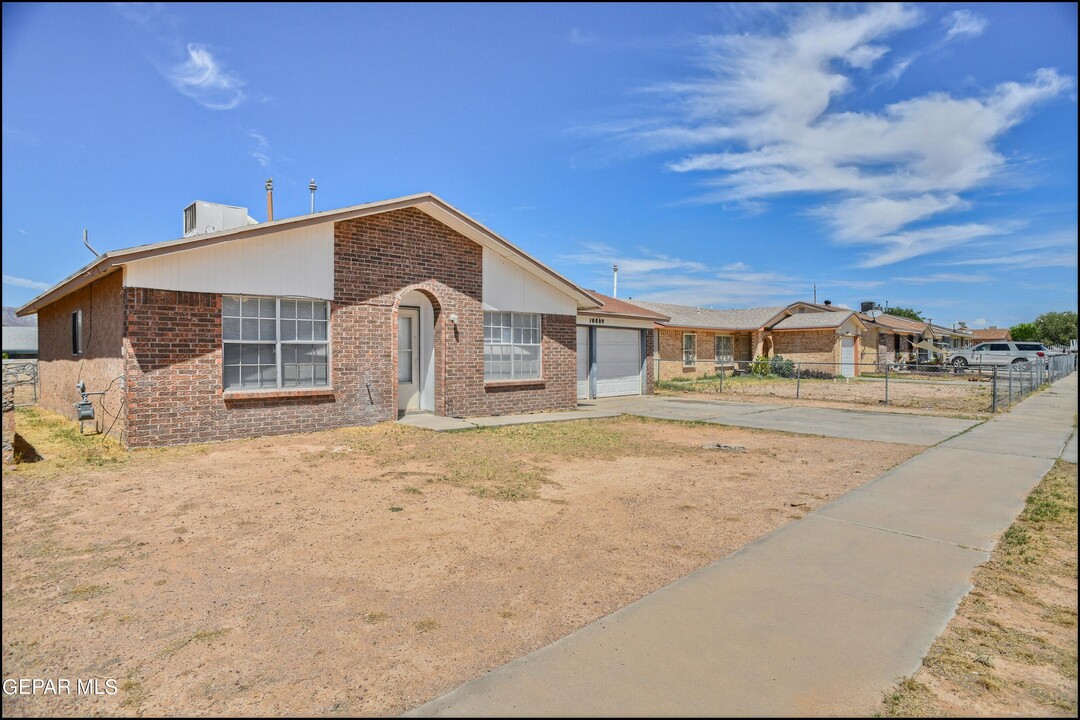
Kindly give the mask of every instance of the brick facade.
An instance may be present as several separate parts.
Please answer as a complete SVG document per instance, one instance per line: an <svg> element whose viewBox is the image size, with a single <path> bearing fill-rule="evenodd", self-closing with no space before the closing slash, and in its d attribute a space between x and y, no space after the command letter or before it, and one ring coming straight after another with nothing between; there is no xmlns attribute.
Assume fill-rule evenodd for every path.
<svg viewBox="0 0 1080 720"><path fill-rule="evenodd" d="M818 363L835 363L840 361L840 336L832 329L820 330L781 331L772 333L773 345L773 355L780 355L787 359L797 362Z"/></svg>
<svg viewBox="0 0 1080 720"><path fill-rule="evenodd" d="M659 340L659 380L664 381L680 378L692 378L715 374L717 370L716 357L716 335L733 336L733 358L738 359L743 351L743 347L749 340L747 333L728 333L697 329L690 330L662 328L658 330ZM683 334L692 334L696 336L696 362L691 366L685 365L683 357ZM650 357L652 351L650 342Z"/></svg>
<svg viewBox="0 0 1080 720"><path fill-rule="evenodd" d="M104 396L90 396L95 408L95 421L86 423L87 431L108 432L117 437L123 437L125 429L123 337L124 329L124 291L121 272L114 272L45 307L38 314L39 350L39 405L69 418L75 418L74 402L82 400L75 385L82 380L88 392L106 392ZM82 353L76 356L72 351L72 312L82 309Z"/></svg>
<svg viewBox="0 0 1080 720"><path fill-rule="evenodd" d="M330 325L331 387L280 391L222 392L221 294L128 288L124 293L128 445L140 447L211 441L371 424L397 418L397 314L401 296L414 289L427 295L434 309L435 414L473 416L576 407L576 317L549 314L541 316L543 378L534 382L485 384L483 373L482 247L418 210L411 208L334 223L335 283ZM448 321L456 313L457 325Z"/></svg>

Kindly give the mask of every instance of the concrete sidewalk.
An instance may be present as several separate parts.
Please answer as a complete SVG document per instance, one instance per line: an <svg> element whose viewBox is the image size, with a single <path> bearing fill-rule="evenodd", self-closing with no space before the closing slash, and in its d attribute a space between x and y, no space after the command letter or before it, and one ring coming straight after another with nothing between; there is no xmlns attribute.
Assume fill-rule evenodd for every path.
<svg viewBox="0 0 1080 720"><path fill-rule="evenodd" d="M879 708L884 693L899 679L913 672L970 587L970 575L1023 507L1026 496L1059 457L1072 434L1077 402L1076 373L1003 415L937 446L815 512L666 587L542 649L502 667L408 713L415 716L512 715L871 715Z"/></svg>

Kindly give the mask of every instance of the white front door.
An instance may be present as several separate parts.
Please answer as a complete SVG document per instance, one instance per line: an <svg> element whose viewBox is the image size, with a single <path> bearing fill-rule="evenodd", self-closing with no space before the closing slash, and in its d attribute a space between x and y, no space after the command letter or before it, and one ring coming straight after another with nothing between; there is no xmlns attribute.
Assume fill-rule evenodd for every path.
<svg viewBox="0 0 1080 720"><path fill-rule="evenodd" d="M597 373L596 382L596 397L606 397L641 394L641 336L639 330L625 329L598 328L596 332L597 347L596 352Z"/></svg>
<svg viewBox="0 0 1080 720"><path fill-rule="evenodd" d="M841 339L841 361L840 374L846 377L854 377L855 373L854 346L854 338L849 336L843 336Z"/></svg>
<svg viewBox="0 0 1080 720"><path fill-rule="evenodd" d="M397 343L398 359L397 371L398 375L398 410L419 410L420 403L419 324L419 308L400 307L398 314Z"/></svg>
<svg viewBox="0 0 1080 720"><path fill-rule="evenodd" d="M577 399L588 399L589 395L589 377L590 369L588 336L589 338L589 328L577 326Z"/></svg>

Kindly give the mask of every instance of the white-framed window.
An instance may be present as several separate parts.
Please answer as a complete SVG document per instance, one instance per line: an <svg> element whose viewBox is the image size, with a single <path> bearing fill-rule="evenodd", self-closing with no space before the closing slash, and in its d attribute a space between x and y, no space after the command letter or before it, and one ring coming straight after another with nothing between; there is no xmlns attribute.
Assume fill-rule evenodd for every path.
<svg viewBox="0 0 1080 720"><path fill-rule="evenodd" d="M223 296L222 315L223 359L223 389L228 390L243 390L273 388L324 387L329 385L329 304L325 301L290 298L241 296Z"/></svg>
<svg viewBox="0 0 1080 720"><path fill-rule="evenodd" d="M684 366L694 366L696 363L696 334L692 333L683 333L683 362Z"/></svg>
<svg viewBox="0 0 1080 720"><path fill-rule="evenodd" d="M72 355L81 355L83 351L82 342L82 311L81 308L73 312L71 316L71 331Z"/></svg>
<svg viewBox="0 0 1080 720"><path fill-rule="evenodd" d="M541 378L542 364L541 344L542 340L540 315L535 313L484 312L484 381L525 380Z"/></svg>
<svg viewBox="0 0 1080 720"><path fill-rule="evenodd" d="M728 365L733 363L733 336L727 335L717 335L715 338L715 365Z"/></svg>

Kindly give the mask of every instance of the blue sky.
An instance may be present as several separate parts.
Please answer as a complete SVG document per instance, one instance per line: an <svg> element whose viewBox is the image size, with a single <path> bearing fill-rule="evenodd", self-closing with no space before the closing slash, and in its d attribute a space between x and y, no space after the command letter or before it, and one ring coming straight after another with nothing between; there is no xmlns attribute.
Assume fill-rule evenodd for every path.
<svg viewBox="0 0 1080 720"><path fill-rule="evenodd" d="M1045 311L1077 308L1077 10L1075 4L739 5L228 5L4 4L3 8L3 304L20 305L92 258L80 242L84 226L99 252L181 236L183 208L195 199L247 206L256 219L265 219L265 179L274 177L276 218L308 212L308 178L317 178L319 210L427 191L435 193L582 285L610 293L612 262L620 264L619 296L718 307L753 307L812 298L850 305L866 300L915 307L938 323L1015 324Z"/></svg>

